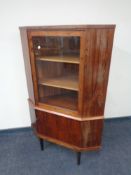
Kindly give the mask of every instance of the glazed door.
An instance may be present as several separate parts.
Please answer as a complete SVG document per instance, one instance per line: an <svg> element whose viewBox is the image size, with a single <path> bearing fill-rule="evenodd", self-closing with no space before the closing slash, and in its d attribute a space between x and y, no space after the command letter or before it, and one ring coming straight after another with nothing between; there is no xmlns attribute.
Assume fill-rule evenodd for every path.
<svg viewBox="0 0 131 175"><path fill-rule="evenodd" d="M37 105L45 104L50 106L54 106L59 108L63 108L74 111L80 111L81 105L81 81L80 68L80 64L82 57L82 49L84 41L83 32L77 31L29 31L28 34L29 41L30 57L32 72L33 83L34 87L35 99Z"/></svg>

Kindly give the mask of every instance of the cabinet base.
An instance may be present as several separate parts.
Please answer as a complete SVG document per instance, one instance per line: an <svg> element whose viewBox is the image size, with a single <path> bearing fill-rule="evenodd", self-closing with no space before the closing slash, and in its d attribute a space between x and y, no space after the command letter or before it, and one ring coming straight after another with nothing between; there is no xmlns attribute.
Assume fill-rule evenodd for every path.
<svg viewBox="0 0 131 175"><path fill-rule="evenodd" d="M37 133L35 133L38 138L43 140L48 141L52 143L58 144L59 145L73 150L77 152L90 151L96 150L100 150L101 149L101 145L89 147L83 148L73 145L60 141L56 139L45 136L40 134L36 132ZM41 146L41 149L42 150L45 150L43 149L42 148Z"/></svg>

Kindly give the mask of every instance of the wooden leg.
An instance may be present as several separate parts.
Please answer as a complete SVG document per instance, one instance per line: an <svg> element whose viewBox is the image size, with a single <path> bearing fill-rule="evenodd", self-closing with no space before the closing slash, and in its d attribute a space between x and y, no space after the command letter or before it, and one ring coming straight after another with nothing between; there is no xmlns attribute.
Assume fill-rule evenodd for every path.
<svg viewBox="0 0 131 175"><path fill-rule="evenodd" d="M44 149L44 140L40 138L39 141L40 139L40 145L42 152Z"/></svg>
<svg viewBox="0 0 131 175"><path fill-rule="evenodd" d="M81 152L77 152L77 165L80 165L81 159Z"/></svg>

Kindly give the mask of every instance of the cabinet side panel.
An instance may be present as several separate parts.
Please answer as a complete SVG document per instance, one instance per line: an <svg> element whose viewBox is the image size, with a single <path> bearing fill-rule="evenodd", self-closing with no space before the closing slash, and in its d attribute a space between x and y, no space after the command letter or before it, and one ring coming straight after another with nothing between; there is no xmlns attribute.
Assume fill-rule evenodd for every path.
<svg viewBox="0 0 131 175"><path fill-rule="evenodd" d="M106 94L108 79L110 63L112 50L114 31L114 29L88 29L86 32L86 38L84 52L85 52L85 56L82 64L84 64L84 68L83 69L84 73L83 90L83 102L82 100L83 109L82 114L83 112L83 117L86 116L100 116L104 115L104 108L105 104Z"/></svg>
<svg viewBox="0 0 131 175"><path fill-rule="evenodd" d="M27 83L29 98L34 101L34 94L33 87L32 78L31 69L30 62L29 51L28 44L27 33L26 29L20 29L21 39L23 54L25 69Z"/></svg>
<svg viewBox="0 0 131 175"><path fill-rule="evenodd" d="M27 32L25 28L20 28L21 41L22 45L23 54L25 69L27 84L28 91L29 97L34 103L34 93L33 88L32 77L30 63L29 50L28 45ZM35 115L34 109L30 106L29 109L30 109L31 123L34 123L36 118Z"/></svg>
<svg viewBox="0 0 131 175"><path fill-rule="evenodd" d="M82 139L82 147L89 147L100 146L101 144L102 139L103 123L103 119L99 120L94 120L81 122Z"/></svg>

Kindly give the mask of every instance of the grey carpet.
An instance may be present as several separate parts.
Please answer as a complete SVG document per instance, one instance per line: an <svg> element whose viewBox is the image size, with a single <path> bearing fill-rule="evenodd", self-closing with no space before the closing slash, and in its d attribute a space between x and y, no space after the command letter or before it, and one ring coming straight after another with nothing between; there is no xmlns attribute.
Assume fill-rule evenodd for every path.
<svg viewBox="0 0 131 175"><path fill-rule="evenodd" d="M57 145L46 142L46 146L45 151L41 152L38 140L34 135L31 129L26 129L10 131L1 131L0 134L0 175L87 175L131 175L131 118L127 118L123 119L106 120L104 130L102 147L101 151L98 151L82 153L81 165L77 167L76 160L76 156L75 152Z"/></svg>

